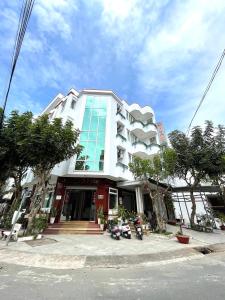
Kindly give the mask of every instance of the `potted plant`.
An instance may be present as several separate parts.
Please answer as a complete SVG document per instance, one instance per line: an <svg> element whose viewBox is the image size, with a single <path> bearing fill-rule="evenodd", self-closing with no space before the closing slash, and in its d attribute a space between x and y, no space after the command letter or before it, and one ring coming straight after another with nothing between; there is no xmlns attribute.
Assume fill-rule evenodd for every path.
<svg viewBox="0 0 225 300"><path fill-rule="evenodd" d="M127 222L128 213L126 209L125 210L124 206L120 205L118 208L118 219L122 219L120 220Z"/></svg>
<svg viewBox="0 0 225 300"><path fill-rule="evenodd" d="M147 216L144 214L143 213L141 217L142 219L142 226L143 230L145 230L147 226L148 220Z"/></svg>
<svg viewBox="0 0 225 300"><path fill-rule="evenodd" d="M97 218L99 226L101 223L101 219L105 219L104 218L103 206L99 206L97 210Z"/></svg>
<svg viewBox="0 0 225 300"><path fill-rule="evenodd" d="M50 224L54 224L56 215L57 215L57 209L53 206L50 211Z"/></svg>
<svg viewBox="0 0 225 300"><path fill-rule="evenodd" d="M104 228L105 220L106 219L102 218L100 220L100 228L103 232Z"/></svg>
<svg viewBox="0 0 225 300"><path fill-rule="evenodd" d="M181 225L180 223L180 230L177 232L176 237L179 243L188 244L189 242L190 237L188 235L184 235L183 232Z"/></svg>

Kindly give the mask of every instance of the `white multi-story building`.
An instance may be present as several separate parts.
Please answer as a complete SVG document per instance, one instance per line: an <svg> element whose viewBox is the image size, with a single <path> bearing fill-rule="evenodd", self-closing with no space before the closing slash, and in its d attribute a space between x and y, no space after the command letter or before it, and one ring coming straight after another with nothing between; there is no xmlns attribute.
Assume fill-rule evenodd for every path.
<svg viewBox="0 0 225 300"><path fill-rule="evenodd" d="M105 214L113 214L113 210L117 207L118 203L125 205L128 209L140 212L151 208L146 206L142 189L140 182L135 181L128 167L134 156L138 156L142 158L149 158L160 151L159 140L154 111L149 105L142 108L137 104L130 105L125 101L120 99L114 92L107 90L82 90L81 92L71 89L67 95L58 94L42 113L48 114L50 119L58 117L62 118L65 123L68 120L73 121L74 127L80 130L79 142L83 147L83 151L79 156L75 156L68 160L56 165L52 172L51 183L52 190L50 190L45 205L47 208L53 200L55 205L58 209L58 215L57 220L63 219L65 215L65 203L70 204L70 211L71 219L80 220L89 219L94 206L95 211L102 204ZM26 181L32 183L32 174L28 175Z"/></svg>

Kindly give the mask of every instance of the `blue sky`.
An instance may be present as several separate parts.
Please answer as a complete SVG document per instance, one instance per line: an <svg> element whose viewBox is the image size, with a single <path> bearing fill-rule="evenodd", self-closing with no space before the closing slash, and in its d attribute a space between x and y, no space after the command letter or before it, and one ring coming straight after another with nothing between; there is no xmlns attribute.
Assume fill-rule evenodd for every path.
<svg viewBox="0 0 225 300"><path fill-rule="evenodd" d="M158 1L140 0L36 0L32 15L17 66L7 107L8 111L15 108L21 111L30 110L37 115L49 103L56 94L60 92L64 94L72 87L78 90L86 88L111 89L121 98L130 103L136 102L143 106L148 105L152 106L155 111L157 120L164 122L167 132L175 129L186 130L216 64L225 46L225 0L197 0L175 1L162 0ZM0 0L0 97L3 98L8 75L12 51L22 0ZM201 124L207 119L211 119L216 124L220 123L225 124L225 61L193 125Z"/></svg>

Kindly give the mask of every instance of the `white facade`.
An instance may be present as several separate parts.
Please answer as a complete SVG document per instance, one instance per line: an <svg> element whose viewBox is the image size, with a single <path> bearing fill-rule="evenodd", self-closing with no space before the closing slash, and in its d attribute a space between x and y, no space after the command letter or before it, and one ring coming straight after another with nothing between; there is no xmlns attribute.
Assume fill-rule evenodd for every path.
<svg viewBox="0 0 225 300"><path fill-rule="evenodd" d="M68 160L56 165L52 172L52 175L67 177L101 177L111 179L117 181L132 180L133 176L129 170L128 165L132 160L132 156L138 156L142 158L149 158L160 151L159 140L154 113L151 107L147 106L142 108L137 104L128 105L127 102L120 99L111 91L99 90L83 90L79 93L72 88L66 97L59 93L41 114L49 114L50 119L59 117L65 122L68 120L73 121L74 127L81 131L80 138L82 137L82 127L84 123L85 108L88 99L94 101L104 101L106 107L104 151L104 167L100 170L76 170L75 168L77 157L75 156ZM25 181L31 181L33 177L28 175ZM82 141L78 141L82 146Z"/></svg>

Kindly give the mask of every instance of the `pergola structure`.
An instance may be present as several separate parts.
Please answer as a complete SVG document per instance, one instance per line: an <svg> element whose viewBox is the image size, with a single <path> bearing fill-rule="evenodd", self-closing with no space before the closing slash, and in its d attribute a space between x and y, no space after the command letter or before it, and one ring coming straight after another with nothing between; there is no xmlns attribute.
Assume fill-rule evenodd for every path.
<svg viewBox="0 0 225 300"><path fill-rule="evenodd" d="M219 186L199 186L194 189L194 194L196 205L196 209L198 215L199 210L200 211L205 214L211 219L213 223L215 223L214 218L214 212L213 214L214 209L218 209L223 210L225 209L224 203L222 206L219 200L220 196L220 190ZM186 186L181 186L183 187L173 187L171 193L172 191L172 196L173 202L176 208L178 208L179 212L176 212L177 216L179 214L181 219L185 219L184 216L187 216L190 223L190 213L192 202L191 203L190 192L190 187ZM217 205L212 205L209 200L213 198L217 200L213 202L217 202L219 204Z"/></svg>

